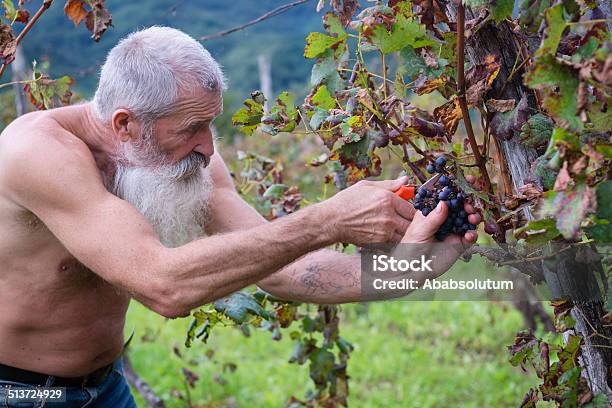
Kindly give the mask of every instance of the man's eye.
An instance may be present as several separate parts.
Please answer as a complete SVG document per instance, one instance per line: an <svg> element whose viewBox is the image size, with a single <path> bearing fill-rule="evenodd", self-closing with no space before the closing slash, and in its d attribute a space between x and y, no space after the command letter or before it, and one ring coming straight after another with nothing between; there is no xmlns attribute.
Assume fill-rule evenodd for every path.
<svg viewBox="0 0 612 408"><path fill-rule="evenodd" d="M198 123L200 124L195 124L189 127L189 132L191 133L195 133L199 131L205 126L208 125L205 123Z"/></svg>

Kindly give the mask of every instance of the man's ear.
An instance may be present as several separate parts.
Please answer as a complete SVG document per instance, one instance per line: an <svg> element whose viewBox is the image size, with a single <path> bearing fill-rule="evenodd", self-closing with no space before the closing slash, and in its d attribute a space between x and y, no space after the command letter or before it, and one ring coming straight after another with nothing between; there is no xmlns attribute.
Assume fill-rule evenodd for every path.
<svg viewBox="0 0 612 408"><path fill-rule="evenodd" d="M129 141L132 138L137 138L141 131L139 123L135 119L133 113L126 109L117 109L113 114L111 121L112 127L115 134L118 137L120 141L125 142Z"/></svg>

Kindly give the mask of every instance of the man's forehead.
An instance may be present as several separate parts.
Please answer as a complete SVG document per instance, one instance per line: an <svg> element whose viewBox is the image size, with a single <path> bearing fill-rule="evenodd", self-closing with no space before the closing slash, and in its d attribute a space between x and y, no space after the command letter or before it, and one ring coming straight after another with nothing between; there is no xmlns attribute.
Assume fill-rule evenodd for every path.
<svg viewBox="0 0 612 408"><path fill-rule="evenodd" d="M203 91L196 93L183 96L177 101L173 110L175 114L183 115L190 114L214 117L223 112L223 100L221 92L217 91Z"/></svg>

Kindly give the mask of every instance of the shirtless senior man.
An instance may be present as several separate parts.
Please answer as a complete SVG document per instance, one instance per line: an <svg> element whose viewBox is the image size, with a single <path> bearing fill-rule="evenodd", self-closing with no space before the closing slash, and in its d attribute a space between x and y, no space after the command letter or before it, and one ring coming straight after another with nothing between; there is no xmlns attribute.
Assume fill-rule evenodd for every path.
<svg viewBox="0 0 612 408"><path fill-rule="evenodd" d="M0 137L0 407L13 406L7 388L18 386L67 386L67 400L62 406L130 407L135 405L120 364L125 316L131 297L168 319L188 315L191 310L254 283L277 297L317 303L360 301L360 259L323 248L339 241L362 245L375 242L428 242L443 221L447 210L444 204L427 217L415 213L412 205L392 194L406 179L358 183L328 200L269 223L239 197L221 156L215 153L210 124L222 111L223 74L218 64L198 42L176 29L155 27L130 34L111 50L101 72L99 86L92 102L24 115L9 125ZM475 242L476 232L470 230L462 240L466 243ZM470 222L480 222L478 214L471 214Z"/></svg>

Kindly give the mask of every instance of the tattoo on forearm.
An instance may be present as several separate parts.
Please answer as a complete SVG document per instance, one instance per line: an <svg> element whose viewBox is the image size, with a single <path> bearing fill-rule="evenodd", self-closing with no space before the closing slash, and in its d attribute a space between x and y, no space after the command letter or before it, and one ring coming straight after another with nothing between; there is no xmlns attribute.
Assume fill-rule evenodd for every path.
<svg viewBox="0 0 612 408"><path fill-rule="evenodd" d="M292 284L306 288L306 293L310 295L315 294L327 295L340 292L343 288L357 286L357 279L350 271L346 271L340 274L331 274L330 268L315 262L307 264L305 271L296 269L293 270L291 280Z"/></svg>

